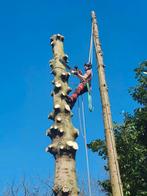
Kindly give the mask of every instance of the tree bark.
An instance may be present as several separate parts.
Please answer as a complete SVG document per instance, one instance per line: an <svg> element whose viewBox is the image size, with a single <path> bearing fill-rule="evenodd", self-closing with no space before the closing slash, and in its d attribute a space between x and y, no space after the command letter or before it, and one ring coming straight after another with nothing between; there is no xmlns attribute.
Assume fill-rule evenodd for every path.
<svg viewBox="0 0 147 196"><path fill-rule="evenodd" d="M71 90L68 84L68 80L70 73L66 71L67 55L64 54L63 44L64 38L62 35L58 34L51 37L51 43L54 59L50 60L50 64L54 78L52 82L54 86L53 90L51 94L53 96L54 106L53 111L49 114L48 118L54 121L54 123L47 131L47 136L51 137L52 143L46 149L46 151L51 153L54 156L56 164L55 165L55 177L53 191L54 191L54 195L59 196L67 195L68 196L77 196L78 192L76 175L75 162L75 157L78 146L75 140L78 135L78 130L74 128L71 121L72 113L70 107L66 101L65 97Z"/></svg>

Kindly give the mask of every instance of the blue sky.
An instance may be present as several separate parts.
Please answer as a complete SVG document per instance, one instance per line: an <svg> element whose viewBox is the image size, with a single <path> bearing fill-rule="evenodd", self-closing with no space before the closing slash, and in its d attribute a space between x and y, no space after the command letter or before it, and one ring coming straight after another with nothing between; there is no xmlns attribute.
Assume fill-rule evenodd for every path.
<svg viewBox="0 0 147 196"><path fill-rule="evenodd" d="M1 90L0 102L0 190L2 190L5 182L9 182L13 179L17 179L24 175L31 177L38 175L44 178L50 175L53 179L54 171L54 160L52 156L44 151L45 147L50 144L50 140L45 135L45 130L53 123L47 120L48 113L52 110L52 99L49 94L52 88L51 82L52 78L49 67L48 62L52 57L52 52L49 43L49 37L53 34L59 33L65 36L64 48L69 57L70 65L78 65L82 70L82 66L88 59L91 25L91 18L90 14L91 10L95 10L99 26L100 35L106 68L106 77L109 90L113 120L118 122L122 122L122 110L132 112L136 105L131 99L128 93L128 88L135 85L134 73L133 70L142 61L146 59L147 32L146 23L146 13L147 1L143 0L139 1L135 0L126 1L106 0L101 1L97 0L86 1L70 0L59 1L35 0L15 1L6 0L0 2L0 84L0 92ZM87 108L87 95L84 96L86 115L87 136L88 142L96 138L104 138L102 115L97 76L95 55L94 54L92 90L94 108L94 112L90 113ZM103 169L103 161L94 154L89 152L91 176L96 179L104 178L107 175ZM83 140L81 134L78 139L79 149L77 153L77 174L83 178L86 174L86 166ZM76 128L79 126L77 115L77 104L74 109L74 113L73 122ZM70 80L70 86L75 88L73 81L76 85L79 81L72 78Z"/></svg>

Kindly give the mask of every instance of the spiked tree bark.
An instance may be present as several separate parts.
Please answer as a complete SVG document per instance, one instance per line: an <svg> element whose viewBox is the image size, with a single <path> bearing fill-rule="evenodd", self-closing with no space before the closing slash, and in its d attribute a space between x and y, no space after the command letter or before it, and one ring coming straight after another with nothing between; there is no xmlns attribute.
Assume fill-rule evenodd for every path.
<svg viewBox="0 0 147 196"><path fill-rule="evenodd" d="M68 84L68 79L70 75L66 70L65 63L66 65L68 56L64 54L63 44L64 38L62 35L58 34L51 37L51 44L54 57L50 62L50 67L51 65L53 76L54 74L54 79L52 82L54 86L51 95L53 96L54 106L53 111L49 114L48 118L54 121L54 124L48 129L46 134L51 138L52 142L46 149L46 151L51 153L54 156L56 164L55 167L55 177L53 191L54 189L54 195L59 196L67 195L68 196L77 196L78 192L76 175L75 164L75 157L78 146L75 140L78 135L78 130L73 127L71 120L72 113L68 104L65 99L65 95L67 95L71 90Z"/></svg>

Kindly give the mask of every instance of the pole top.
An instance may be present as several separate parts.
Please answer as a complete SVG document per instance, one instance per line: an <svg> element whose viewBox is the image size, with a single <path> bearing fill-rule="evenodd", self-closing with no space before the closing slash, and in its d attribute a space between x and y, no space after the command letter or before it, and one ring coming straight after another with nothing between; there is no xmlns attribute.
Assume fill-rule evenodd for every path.
<svg viewBox="0 0 147 196"><path fill-rule="evenodd" d="M56 35L52 35L50 38L50 41L57 40L64 41L64 36L63 36L60 34L54 34Z"/></svg>
<svg viewBox="0 0 147 196"><path fill-rule="evenodd" d="M93 11L91 11L91 14L92 18L95 18L96 16L95 12Z"/></svg>
<svg viewBox="0 0 147 196"><path fill-rule="evenodd" d="M57 41L58 40L62 42L64 41L64 36L63 36L60 34L55 34L51 36L50 39L50 43L53 48L54 45L56 40Z"/></svg>

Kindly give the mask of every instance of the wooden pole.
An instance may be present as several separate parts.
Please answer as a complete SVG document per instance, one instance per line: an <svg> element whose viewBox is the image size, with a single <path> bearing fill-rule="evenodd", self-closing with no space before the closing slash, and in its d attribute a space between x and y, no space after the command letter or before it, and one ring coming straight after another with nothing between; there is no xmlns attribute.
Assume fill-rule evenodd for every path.
<svg viewBox="0 0 147 196"><path fill-rule="evenodd" d="M54 57L50 62L51 69L54 76L54 80L52 82L53 86L53 90L51 94L53 97L54 104L53 111L49 114L48 118L54 121L53 125L48 129L46 134L51 138L52 142L46 149L46 151L54 155L56 165L55 166L55 177L53 190L55 196L77 196L79 191L77 186L77 182L75 164L75 159L76 153L78 146L75 140L78 135L78 130L74 128L71 121L72 113L70 107L66 101L65 97L71 90L68 84L68 79L70 75L66 70L65 66L67 59L67 55L64 54L64 50L63 45L64 37L59 34L51 36L51 44Z"/></svg>
<svg viewBox="0 0 147 196"><path fill-rule="evenodd" d="M96 53L97 63L98 76L100 88L101 100L102 104L103 116L105 132L106 142L108 157L108 162L110 174L110 179L111 183L112 191L113 196L123 196L123 192L121 180L120 175L116 149L114 136L113 131L112 120L110 106L108 94L108 90L105 77L104 65L103 60L103 56L101 46L99 39L98 27L95 13L93 10L91 14L92 15L93 35Z"/></svg>

